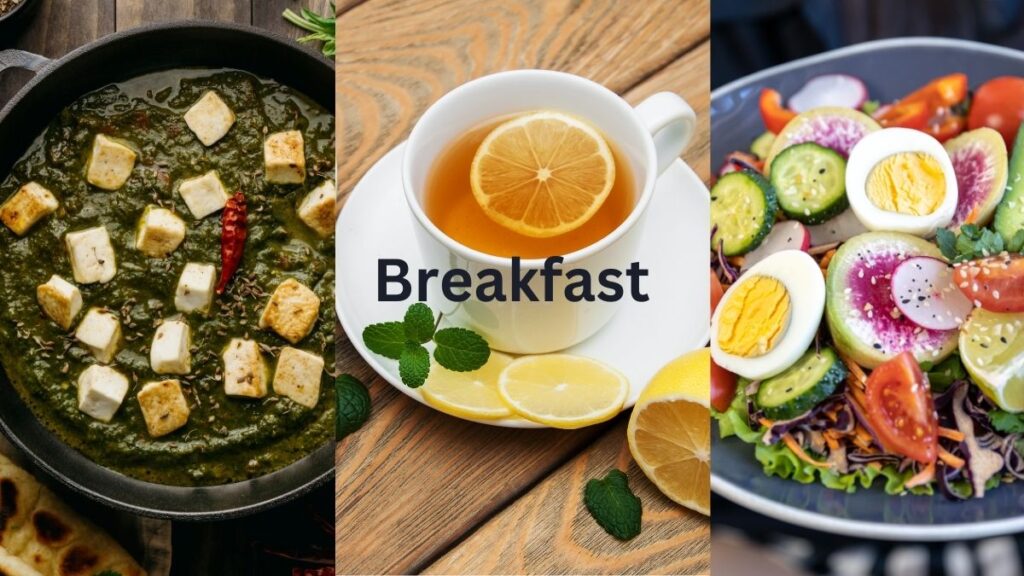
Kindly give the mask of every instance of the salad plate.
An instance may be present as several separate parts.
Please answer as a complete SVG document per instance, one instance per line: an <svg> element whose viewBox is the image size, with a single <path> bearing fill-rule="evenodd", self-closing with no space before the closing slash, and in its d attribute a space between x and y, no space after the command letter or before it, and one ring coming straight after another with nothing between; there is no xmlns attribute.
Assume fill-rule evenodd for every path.
<svg viewBox="0 0 1024 576"><path fill-rule="evenodd" d="M745 507L783 521L818 530L866 538L915 541L960 540L1024 531L1024 481L1006 482L988 488L980 498L957 499L944 496L936 473L932 494L913 494L908 490L885 490L883 479L876 478L871 487L848 491L829 488L813 475L800 481L768 475L755 457L753 444L732 437L720 438L721 422L714 422L712 433L712 489L718 494ZM773 89L788 97L801 90L810 80L825 74L846 74L863 82L867 98L885 105L899 100L937 78L959 73L966 74L971 90L998 76L1019 76L1024 64L1024 52L966 41L935 38L905 38L864 43L775 67L725 85L711 93L712 163L718 163L737 150L748 150L755 139L765 131L759 101L763 88ZM801 300L803 292L793 284L793 310L820 305L816 292ZM894 134L886 139L895 151L919 151L913 139ZM936 229L935 222L922 221L909 223L905 232L927 237ZM876 364L870 348L881 349L885 344L871 343L856 363L866 366ZM830 339L809 333L793 347L807 349L806 340L827 346ZM755 362L727 367L737 373L747 370L754 374L761 368ZM935 342L936 355L947 354L956 342ZM863 184L866 174L851 178L849 173L844 181L849 195L851 182ZM850 198L859 219L864 221L864 198L857 204ZM922 255L940 254L933 242L914 238L915 242L932 243ZM904 224L896 223L893 229L875 225L873 234L886 234ZM780 150L773 149L769 155L781 159ZM938 404L950 400L935 393ZM764 372L764 380L779 372ZM872 159L880 165L885 155ZM853 166L856 150L848 159ZM878 241L869 235L863 242ZM820 155L815 160L829 161Z"/></svg>
<svg viewBox="0 0 1024 576"><path fill-rule="evenodd" d="M706 266L704 252L677 248L705 243L708 232L707 212L708 196L705 185L689 166L679 159L658 179L636 259L650 269L649 302L625 301L612 319L596 335L562 352L597 359L621 371L630 381L630 392L622 409L632 408L646 384L663 365L685 352L704 346L708 338L708 311L688 307L686 303L706 301L708 295L705 276L686 273ZM362 243L338 243L336 263L337 293L336 305L340 321L353 346L377 373L405 395L429 406L420 391L402 384L397 362L372 353L363 343L362 333L367 325L402 316L411 302L379 302L377 296L377 262L379 258L399 258L407 262L411 271L426 267L415 233L415 223L403 193L400 167L405 148L404 142L385 155L368 171L346 200L336 224L336 233L345 238L363 238ZM494 420L476 420L485 424L516 428L538 428L544 426L517 417ZM435 310L440 309L436 302L427 302Z"/></svg>

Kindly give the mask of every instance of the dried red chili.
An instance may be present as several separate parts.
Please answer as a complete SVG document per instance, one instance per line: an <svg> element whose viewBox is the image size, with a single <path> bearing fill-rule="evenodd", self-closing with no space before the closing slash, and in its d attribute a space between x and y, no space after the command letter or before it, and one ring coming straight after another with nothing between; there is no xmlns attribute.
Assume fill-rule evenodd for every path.
<svg viewBox="0 0 1024 576"><path fill-rule="evenodd" d="M240 266L247 234L247 212L244 195L238 191L234 196L229 199L222 214L221 253L222 263L219 280L216 289L217 294L223 294L234 274Z"/></svg>

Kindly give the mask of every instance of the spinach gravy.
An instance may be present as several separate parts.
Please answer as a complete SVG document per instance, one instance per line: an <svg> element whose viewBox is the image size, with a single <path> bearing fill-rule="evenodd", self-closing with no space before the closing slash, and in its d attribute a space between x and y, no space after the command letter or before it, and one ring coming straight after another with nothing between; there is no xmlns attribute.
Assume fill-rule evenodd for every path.
<svg viewBox="0 0 1024 576"><path fill-rule="evenodd" d="M321 223L320 232L301 215L304 204L326 182L330 187L329 211L334 209L335 122L332 113L287 86L235 70L185 69L150 74L88 93L63 110L0 183L0 196L12 221L55 198L55 205L21 234L0 225L0 361L10 381L38 419L62 440L102 466L145 481L178 486L218 485L262 476L298 460L333 439L334 406L330 375L334 370L334 239ZM243 257L222 294L214 293L207 308L181 312L183 272L188 263L205 263L210 271L204 290L212 290L213 266L222 273L222 228L227 228L225 201L240 192L245 200ZM104 227L116 260L116 272L109 280L77 281L78 267L110 265L93 246L76 255L70 233ZM266 318L272 295L285 281L306 298L301 313L309 315L309 324L282 330ZM172 320L189 326L182 348L168 353L187 355L187 369L155 371L158 328ZM210 214L201 216L182 198L181 183L215 171L223 189ZM65 290L78 289L82 302L62 326L43 304L41 289L55 275L67 282L55 288L56 307L65 306ZM307 392L303 404L277 388L284 385L279 364L287 347L309 353L294 361L314 371L291 371L292 384ZM105 362L94 339L104 339L103 322L119 323L120 332L112 358ZM105 184L125 156L136 155L128 178L118 187ZM303 182L270 181L270 155L286 158L275 170L289 171ZM229 128L210 145L200 140L201 128L216 131L225 117L233 118ZM263 386L263 394L226 393L240 369L239 383ZM27 195L17 211L10 206L28 183L39 184L42 196ZM184 239L166 255L166 247L178 220L184 224ZM195 124L185 116L212 92L220 101L199 110ZM227 360L226 352L238 339L252 346ZM169 222L142 223L154 208ZM140 396L147 383L178 381ZM96 326L83 327L90 310L100 310ZM269 139L283 133L283 145L271 152ZM300 137L299 162L287 159ZM290 313L276 322L286 324L303 315ZM128 385L118 404L118 378ZM156 248L143 251L143 233ZM104 366L87 378L81 375L93 366ZM111 163L95 165L109 151Z"/></svg>

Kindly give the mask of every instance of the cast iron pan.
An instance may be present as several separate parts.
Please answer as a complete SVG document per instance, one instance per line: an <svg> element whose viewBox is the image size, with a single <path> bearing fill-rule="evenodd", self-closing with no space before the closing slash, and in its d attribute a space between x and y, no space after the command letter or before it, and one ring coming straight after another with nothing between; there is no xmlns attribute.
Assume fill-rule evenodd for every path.
<svg viewBox="0 0 1024 576"><path fill-rule="evenodd" d="M4 177L54 116L79 97L102 86L155 71L191 67L232 68L271 78L302 92L330 112L334 110L334 64L290 40L251 27L228 24L186 21L148 26L114 34L80 48L55 61L17 50L0 51L0 70L11 67L27 68L37 73L0 112L0 177ZM74 490L110 506L148 516L195 520L220 519L252 513L284 502L306 492L333 477L333 443L322 446L303 459L279 471L249 481L213 487L172 487L140 481L103 468L63 443L35 418L3 373L0 373L0 428L38 466Z"/></svg>

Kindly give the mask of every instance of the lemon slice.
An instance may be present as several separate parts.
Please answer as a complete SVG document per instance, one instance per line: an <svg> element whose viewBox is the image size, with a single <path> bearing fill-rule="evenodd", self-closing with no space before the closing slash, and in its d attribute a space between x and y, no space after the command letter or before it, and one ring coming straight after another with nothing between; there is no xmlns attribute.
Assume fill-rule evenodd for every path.
<svg viewBox="0 0 1024 576"><path fill-rule="evenodd" d="M425 400L432 406L444 412L461 418L478 419L495 419L511 417L513 412L502 400L497 390L499 374L512 362L512 357L492 351L486 364L478 370L470 372L457 372L449 370L433 362L427 380L421 390Z"/></svg>
<svg viewBox="0 0 1024 576"><path fill-rule="evenodd" d="M627 431L629 447L634 458L647 477L668 497L681 505L706 515L710 513L710 350L705 348L684 355L668 364L657 373L640 397L632 412Z"/></svg>
<svg viewBox="0 0 1024 576"><path fill-rule="evenodd" d="M959 339L959 351L962 362L973 380L991 400L1004 410L1015 412L1024 411L1024 313L996 313L979 308L974 310L968 320L961 328Z"/></svg>
<svg viewBox="0 0 1024 576"><path fill-rule="evenodd" d="M574 429L606 421L620 412L628 394L629 386L627 378L615 369L589 358L560 354L521 357L507 366L500 375L498 388L501 398L515 412L526 419L558 428Z"/></svg>
<svg viewBox="0 0 1024 576"><path fill-rule="evenodd" d="M582 226L599 210L611 191L615 178L615 161L607 142L592 126L576 118L559 112L543 111L520 116L497 126L484 140L478 148L471 167L471 185L474 196L488 217L505 227L526 236L540 238L560 235Z"/></svg>

